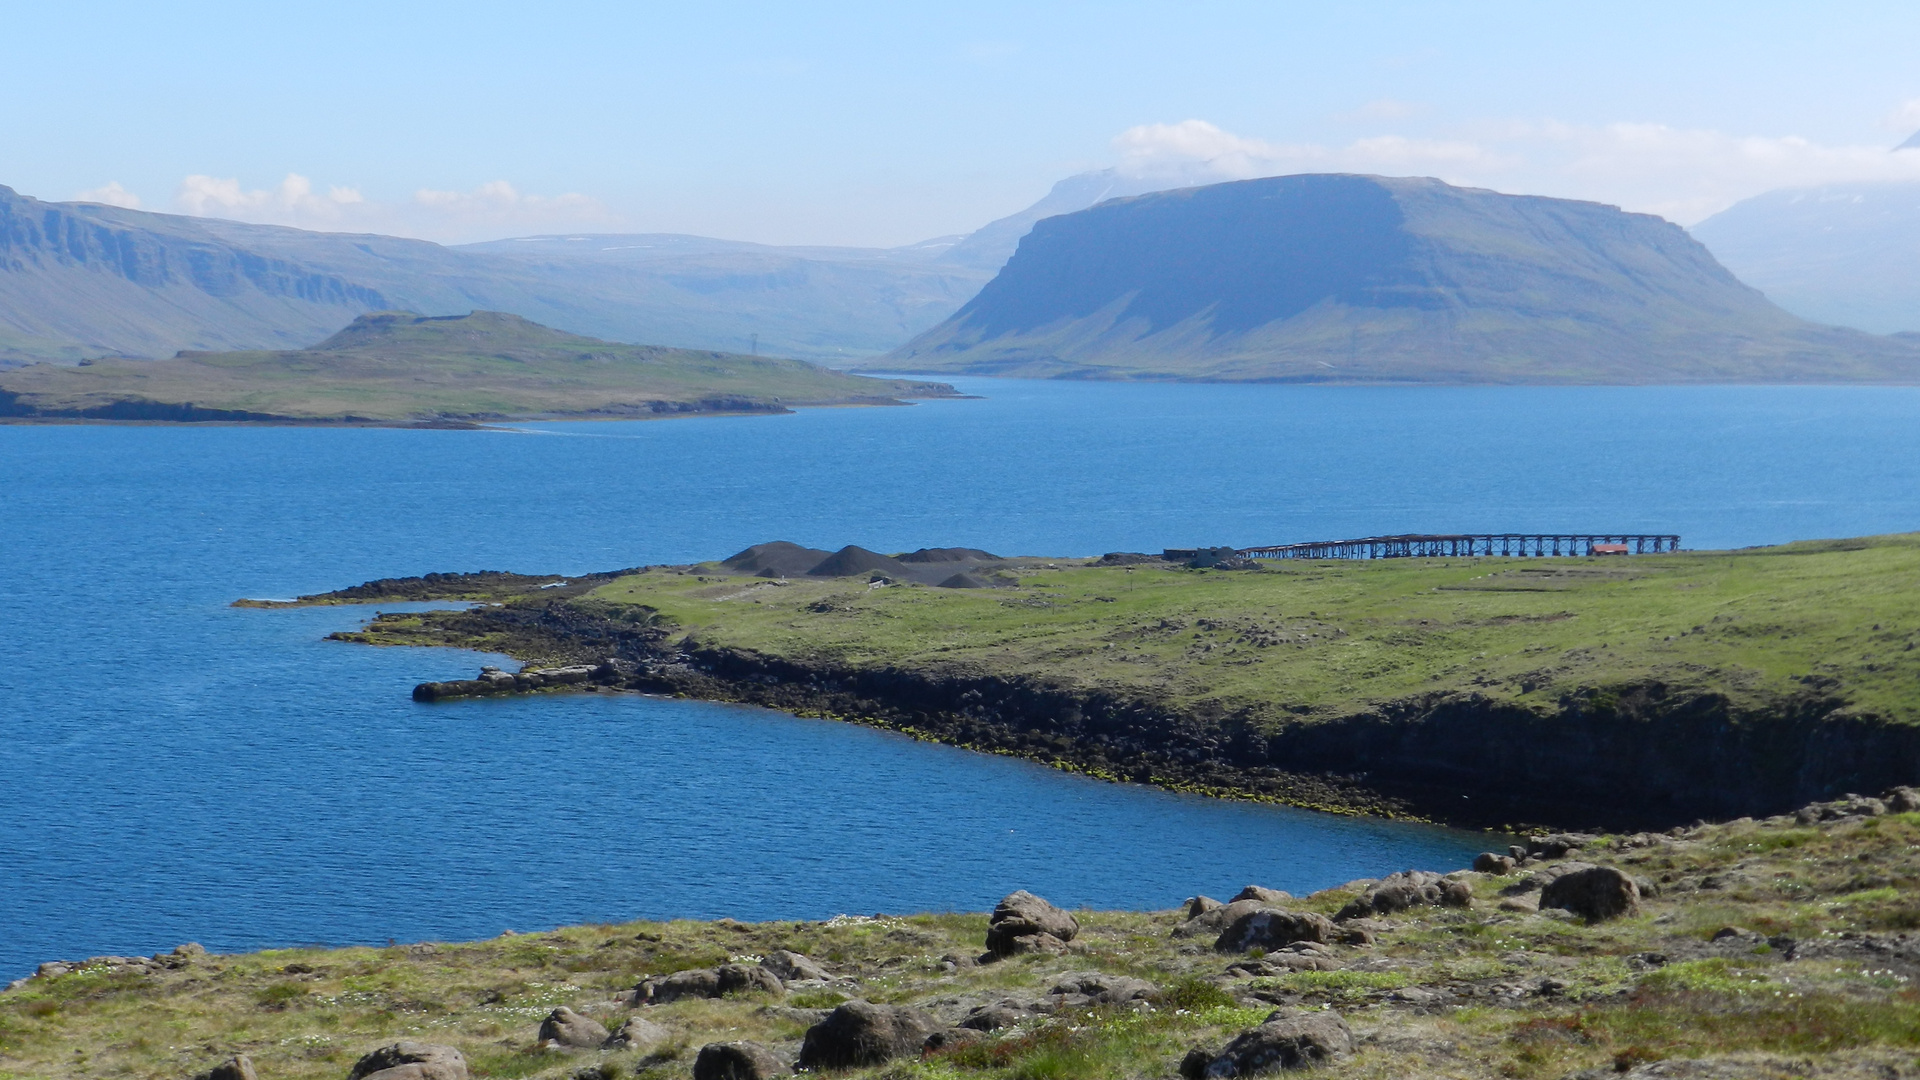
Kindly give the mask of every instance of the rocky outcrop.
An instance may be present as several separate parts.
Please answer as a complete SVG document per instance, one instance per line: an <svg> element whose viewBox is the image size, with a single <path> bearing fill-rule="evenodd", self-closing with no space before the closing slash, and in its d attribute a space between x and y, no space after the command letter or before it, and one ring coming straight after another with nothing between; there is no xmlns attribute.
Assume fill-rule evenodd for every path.
<svg viewBox="0 0 1920 1080"><path fill-rule="evenodd" d="M1079 932L1079 924L1073 915L1022 889L1003 898L991 913L985 946L989 954L1002 957L1035 952L1060 953Z"/></svg>
<svg viewBox="0 0 1920 1080"><path fill-rule="evenodd" d="M1327 943L1335 939L1336 929L1332 921L1318 913L1289 911L1278 909L1261 909L1243 915L1226 928L1215 941L1214 949L1225 952L1245 952L1255 949L1271 950L1300 941Z"/></svg>
<svg viewBox="0 0 1920 1080"><path fill-rule="evenodd" d="M1181 1074L1189 1080L1242 1077L1327 1064L1353 1052L1353 1033L1342 1016L1330 1011L1294 1015L1283 1011L1272 1014L1265 1023L1236 1037L1219 1054L1209 1056L1203 1051L1189 1054L1181 1065Z"/></svg>
<svg viewBox="0 0 1920 1080"><path fill-rule="evenodd" d="M618 666L612 662L599 665L572 665L539 669L529 668L517 673L508 673L492 667L484 667L477 679L422 683L416 686L412 695L415 701L428 702L447 699L583 686L590 683L610 684L621 675Z"/></svg>
<svg viewBox="0 0 1920 1080"><path fill-rule="evenodd" d="M1289 943L1268 952L1260 958L1236 961L1227 968L1226 974L1230 977L1267 977L1283 975L1295 971L1320 971L1335 970L1340 966L1331 947L1321 942L1302 940Z"/></svg>
<svg viewBox="0 0 1920 1080"><path fill-rule="evenodd" d="M929 1036L945 1027L928 1012L903 1006L879 1005L855 999L838 1006L826 1018L806 1031L796 1067L806 1070L842 1069L876 1065L898 1057L918 1054Z"/></svg>
<svg viewBox="0 0 1920 1080"><path fill-rule="evenodd" d="M802 981L826 981L832 977L828 971L816 962L803 954L786 950L775 950L762 959L761 965L777 977L783 983Z"/></svg>
<svg viewBox="0 0 1920 1080"><path fill-rule="evenodd" d="M1011 999L1004 999L998 1002L973 1007L957 1026L964 1028L982 1031L993 1031L1016 1025L1033 1016L1041 1015L1041 1011L1031 1005Z"/></svg>
<svg viewBox="0 0 1920 1080"><path fill-rule="evenodd" d="M945 1051L949 1052L964 1046L979 1042L987 1037L985 1031L976 1028L954 1027L935 1032L929 1035L922 1048L923 1055L933 1054Z"/></svg>
<svg viewBox="0 0 1920 1080"><path fill-rule="evenodd" d="M784 989L781 980L767 967L757 964L727 964L717 968L682 970L665 976L645 979L635 988L634 1003L641 1005L660 1005L684 998L716 998L736 992L760 991L778 994Z"/></svg>
<svg viewBox="0 0 1920 1080"><path fill-rule="evenodd" d="M542 1043L561 1048L578 1049L598 1048L610 1039L606 1028L598 1022L562 1005L553 1010L541 1024L537 1038Z"/></svg>
<svg viewBox="0 0 1920 1080"><path fill-rule="evenodd" d="M685 998L714 998L720 996L718 972L714 969L687 969L662 976L645 979L636 986L633 1000L636 1005L661 1005Z"/></svg>
<svg viewBox="0 0 1920 1080"><path fill-rule="evenodd" d="M1158 993L1158 988L1150 982L1137 978L1091 971L1069 973L1059 976L1048 994L1053 998L1052 1011L1093 1005L1116 1006L1148 1001Z"/></svg>
<svg viewBox="0 0 1920 1080"><path fill-rule="evenodd" d="M627 1019L616 1032L607 1038L603 1047L613 1050L639 1050L665 1041L672 1034L666 1027L638 1016L632 1016Z"/></svg>
<svg viewBox="0 0 1920 1080"><path fill-rule="evenodd" d="M1473 871L1499 876L1504 876L1512 873L1516 864L1514 857L1509 854L1499 854L1491 852L1481 852L1475 859L1472 865Z"/></svg>
<svg viewBox="0 0 1920 1080"><path fill-rule="evenodd" d="M707 1044L699 1050L692 1068L693 1080L772 1080L777 1077L790 1075L791 1071L769 1048L752 1040Z"/></svg>
<svg viewBox="0 0 1920 1080"><path fill-rule="evenodd" d="M1239 919L1251 913L1267 909L1268 905L1258 900L1239 900L1229 904L1213 906L1191 916L1170 932L1174 938L1217 937Z"/></svg>
<svg viewBox="0 0 1920 1080"><path fill-rule="evenodd" d="M1416 906L1431 905L1466 907L1472 903L1471 889L1465 884L1432 872L1409 870L1392 874L1376 883L1360 896L1341 909L1335 918L1343 920L1393 914Z"/></svg>
<svg viewBox="0 0 1920 1080"><path fill-rule="evenodd" d="M468 1063L459 1050L451 1046L411 1041L401 1041L377 1049L360 1058L348 1075L347 1080L469 1080Z"/></svg>
<svg viewBox="0 0 1920 1080"><path fill-rule="evenodd" d="M1640 899L1640 890L1634 878L1613 867L1589 866L1559 875L1544 887L1539 903L1542 908L1557 908L1570 911L1592 922L1615 918L1637 911Z"/></svg>
<svg viewBox="0 0 1920 1080"><path fill-rule="evenodd" d="M1286 891L1271 889L1250 883L1231 898L1230 902L1252 900L1271 905L1280 904L1293 899L1292 895Z"/></svg>
<svg viewBox="0 0 1920 1080"><path fill-rule="evenodd" d="M196 1075L192 1080L259 1080L249 1056L241 1054L233 1056L226 1061L210 1070Z"/></svg>
<svg viewBox="0 0 1920 1080"><path fill-rule="evenodd" d="M1205 895L1197 895L1188 899L1184 905L1186 916L1189 920L1224 906L1221 902Z"/></svg>

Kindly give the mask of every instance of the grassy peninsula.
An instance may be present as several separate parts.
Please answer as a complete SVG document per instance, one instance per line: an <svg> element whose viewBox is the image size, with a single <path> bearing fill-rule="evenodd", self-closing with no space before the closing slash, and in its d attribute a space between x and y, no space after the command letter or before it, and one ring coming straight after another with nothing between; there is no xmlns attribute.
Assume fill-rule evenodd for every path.
<svg viewBox="0 0 1920 1080"><path fill-rule="evenodd" d="M0 374L0 417L128 420L347 423L436 423L539 418L638 418L703 413L768 413L806 405L899 404L899 398L953 396L945 384L851 376L798 360L614 343L558 331L510 314L480 311L457 317L425 317L397 311L366 315L314 347L302 350L180 354L169 360L102 360L79 366L41 364Z"/></svg>
<svg viewBox="0 0 1920 1080"><path fill-rule="evenodd" d="M854 1080L1141 1080L1199 1074L1257 1031L1273 1046L1287 1032L1318 1032L1319 1074L1332 1080L1408 1078L1899 1078L1920 1075L1919 940L1920 855L1920 792L1805 807L1797 815L1644 835L1530 837L1519 863L1484 856L1485 872L1455 871L1403 907L1382 903L1395 881L1363 880L1301 898L1252 889L1227 909L1199 899L1161 912L1078 911L1067 943L985 957L987 914L894 914L796 922L644 922L566 927L475 942L200 955L191 947L147 957L101 957L56 964L0 993L0 1077L186 1078L243 1054L260 1080L340 1080L368 1052L406 1039L451 1048L465 1060L458 1077L590 1080L677 1080L691 1076L783 1076L846 1002L870 1002L900 1019L906 1034L859 1063L813 1071ZM1620 882L1623 909L1589 919L1559 906L1557 881L1578 873ZM763 1072L699 1072L708 1044L753 1042ZM1249 948L1232 933L1247 918L1295 929ZM741 987L719 990L721 972Z"/></svg>
<svg viewBox="0 0 1920 1080"><path fill-rule="evenodd" d="M596 665L595 684L750 702L871 722L962 746L1035 758L1117 779L1371 813L1408 814L1473 824L1650 825L1773 812L1811 798L1902 783L1920 769L1920 595L1920 536L1901 535L1722 552L1528 561L1490 558L1270 564L1243 570L1192 569L1156 559L1010 560L995 571L1005 588L930 588L878 575L745 577L719 563L627 571L559 595L528 586L481 610L385 616L343 638L382 644L466 644L505 652L535 665ZM361 587L360 600L426 597L414 586ZM482 595L470 580L448 574L437 587L468 600Z"/></svg>

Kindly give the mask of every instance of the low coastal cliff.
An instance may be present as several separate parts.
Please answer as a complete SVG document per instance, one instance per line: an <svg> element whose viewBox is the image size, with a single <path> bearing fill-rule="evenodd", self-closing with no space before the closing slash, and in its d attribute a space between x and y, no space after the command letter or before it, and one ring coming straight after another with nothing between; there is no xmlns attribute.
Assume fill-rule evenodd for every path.
<svg viewBox="0 0 1920 1080"><path fill-rule="evenodd" d="M1908 783L1920 769L1920 728L1842 712L1837 700L1811 692L1761 711L1723 696L1651 684L1569 697L1548 713L1471 694L1436 694L1344 716L1261 725L1245 715L1184 711L1169 703L938 666L869 668L782 657L685 640L556 600L545 604L385 617L413 638L496 649L524 658L565 659L555 674L424 684L414 692L418 701L588 685L756 705L870 724L947 744L1038 760L1105 778L1338 811L1417 817L1471 826L1538 824L1587 828L1642 828L1774 813L1817 799ZM377 620L369 630L335 635L348 640L393 641Z"/></svg>

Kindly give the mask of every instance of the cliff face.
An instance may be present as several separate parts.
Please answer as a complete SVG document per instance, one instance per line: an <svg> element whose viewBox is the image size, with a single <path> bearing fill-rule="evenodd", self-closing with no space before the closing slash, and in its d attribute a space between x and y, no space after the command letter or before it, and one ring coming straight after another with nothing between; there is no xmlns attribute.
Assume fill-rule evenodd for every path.
<svg viewBox="0 0 1920 1080"><path fill-rule="evenodd" d="M420 685L416 700L541 690L579 683L750 704L865 723L957 746L1042 761L1112 779L1371 814L1411 814L1460 825L1503 826L1518 823L1609 829L1663 828L1700 818L1724 820L1786 812L1806 802L1909 783L1920 775L1920 727L1852 712L1818 694L1741 705L1718 693L1645 682L1566 696L1552 709L1525 708L1469 693L1410 697L1326 720L1279 722L1108 690L1083 690L1032 678L945 667L850 666L674 640L659 628L622 622L563 601L379 617L364 630L333 635L349 641L491 647L556 668L530 675Z"/></svg>
<svg viewBox="0 0 1920 1080"><path fill-rule="evenodd" d="M1597 204L1456 188L1434 180L1302 174L1122 198L1037 223L997 277L945 323L875 363L878 368L1035 376L1361 382L1587 382L1920 381L1920 346L1801 322L1740 282L1677 225Z"/></svg>
<svg viewBox="0 0 1920 1080"><path fill-rule="evenodd" d="M182 348L217 349L267 344L288 347L308 343L361 312L392 306L380 291L302 263L225 242L188 219L141 215L166 223L161 229L124 220L124 212L82 204L45 204L0 186L0 360L70 359L113 353L160 356Z"/></svg>

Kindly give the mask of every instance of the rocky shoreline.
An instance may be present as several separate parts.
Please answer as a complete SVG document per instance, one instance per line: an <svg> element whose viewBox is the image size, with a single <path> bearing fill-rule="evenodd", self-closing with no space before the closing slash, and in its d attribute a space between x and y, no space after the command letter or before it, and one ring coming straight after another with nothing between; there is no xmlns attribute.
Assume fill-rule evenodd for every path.
<svg viewBox="0 0 1920 1080"><path fill-rule="evenodd" d="M1292 725L1276 733L1258 733L1229 715L1181 715L1166 705L970 671L847 668L711 646L556 603L435 614L426 633L433 643L470 643L520 656L563 657L567 662L415 687L415 701L568 689L612 689L755 705L875 726L971 750L1021 757L1100 778L1320 810L1488 828L1642 829L1766 814L1846 790L1882 789L1908 780L1907 763L1920 756L1920 729L1861 720L1848 725L1829 718L1835 704L1812 695L1766 725L1740 715L1725 698L1646 687L1599 710L1577 700L1552 717L1458 694L1398 702L1368 714ZM342 640L390 642L377 619L367 630L333 635Z"/></svg>

